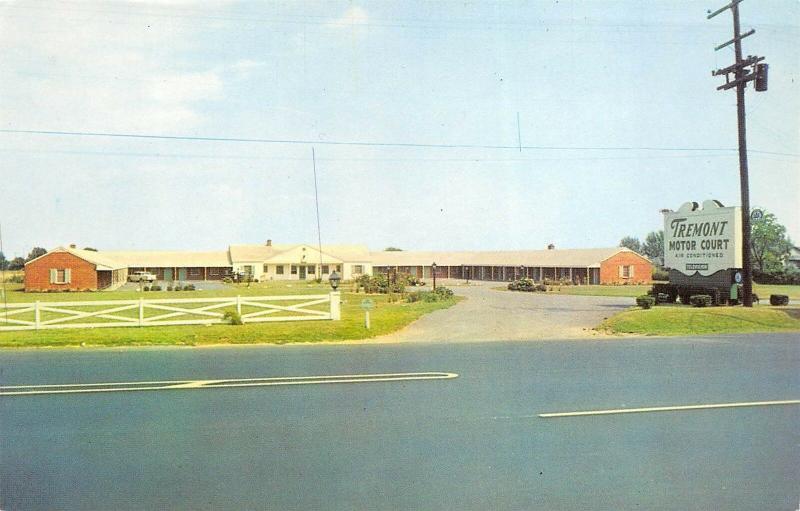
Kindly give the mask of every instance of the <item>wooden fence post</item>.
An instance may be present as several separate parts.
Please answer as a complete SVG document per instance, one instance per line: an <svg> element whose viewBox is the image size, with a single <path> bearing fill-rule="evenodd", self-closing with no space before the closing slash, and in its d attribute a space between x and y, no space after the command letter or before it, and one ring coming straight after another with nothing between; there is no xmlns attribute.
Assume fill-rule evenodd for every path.
<svg viewBox="0 0 800 511"><path fill-rule="evenodd" d="M337 321L341 319L341 310L340 299L341 293L337 291L330 292L330 312L331 320Z"/></svg>

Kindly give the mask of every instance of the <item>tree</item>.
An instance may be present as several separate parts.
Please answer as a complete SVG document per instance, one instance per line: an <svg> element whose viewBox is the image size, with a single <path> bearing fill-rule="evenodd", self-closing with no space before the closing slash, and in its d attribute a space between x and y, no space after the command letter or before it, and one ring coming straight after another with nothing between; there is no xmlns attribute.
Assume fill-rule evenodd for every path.
<svg viewBox="0 0 800 511"><path fill-rule="evenodd" d="M663 266L664 260L664 234L663 230L650 232L646 237L645 242L641 245L642 253L653 261L658 266Z"/></svg>
<svg viewBox="0 0 800 511"><path fill-rule="evenodd" d="M401 250L403 249L391 246L384 249L386 250L383 251L403 251Z"/></svg>
<svg viewBox="0 0 800 511"><path fill-rule="evenodd" d="M25 264L25 260L21 257L16 257L12 260L11 260L8 266L8 270L15 271L23 269Z"/></svg>
<svg viewBox="0 0 800 511"><path fill-rule="evenodd" d="M47 253L47 250L41 247L34 247L29 254L25 262L30 261Z"/></svg>
<svg viewBox="0 0 800 511"><path fill-rule="evenodd" d="M783 269L785 259L793 245L786 235L786 228L778 222L776 216L770 213L765 213L761 219L751 221L751 244L753 269L761 273L769 273L778 272Z"/></svg>
<svg viewBox="0 0 800 511"><path fill-rule="evenodd" d="M0 251L0 270L5 270L8 268L9 262L6 258L2 251L1 253Z"/></svg>
<svg viewBox="0 0 800 511"><path fill-rule="evenodd" d="M86 248L85 246L83 250L90 251L98 252L98 250L96 248L90 247L87 246Z"/></svg>
<svg viewBox="0 0 800 511"><path fill-rule="evenodd" d="M625 236L620 242L619 246L627 248L641 254L642 247L641 243L638 238L629 236Z"/></svg>

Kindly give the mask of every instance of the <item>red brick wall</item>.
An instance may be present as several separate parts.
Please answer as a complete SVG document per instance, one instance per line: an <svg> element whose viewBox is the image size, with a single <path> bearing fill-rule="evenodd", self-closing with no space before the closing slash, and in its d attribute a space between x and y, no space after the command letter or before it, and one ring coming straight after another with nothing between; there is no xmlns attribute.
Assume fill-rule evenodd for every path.
<svg viewBox="0 0 800 511"><path fill-rule="evenodd" d="M51 252L25 266L25 291L72 290L96 290L98 287L96 266L67 252ZM61 269L71 268L71 282L67 284L50 284L50 268Z"/></svg>
<svg viewBox="0 0 800 511"><path fill-rule="evenodd" d="M600 272L600 283L603 284L648 284L652 282L652 272L653 266L647 259L633 252L622 251L609 258L601 263ZM633 265L633 274L631 278L624 278L620 277L619 266L629 266Z"/></svg>

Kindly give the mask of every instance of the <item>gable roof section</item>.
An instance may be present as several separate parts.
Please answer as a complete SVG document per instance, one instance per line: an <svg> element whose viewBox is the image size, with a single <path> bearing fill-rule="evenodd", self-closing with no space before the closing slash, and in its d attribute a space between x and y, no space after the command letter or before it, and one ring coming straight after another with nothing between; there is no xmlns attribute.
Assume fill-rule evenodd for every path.
<svg viewBox="0 0 800 511"><path fill-rule="evenodd" d="M102 254L98 252L89 250L76 249L60 246L34 259L25 263L26 265L55 253L68 253L85 261L96 266L96 270L107 271L126 268L124 263L104 253Z"/></svg>
<svg viewBox="0 0 800 511"><path fill-rule="evenodd" d="M374 266L428 266L435 261L437 265L448 266L470 265L477 266L516 266L539 267L584 267L599 268L602 261L607 259L618 253L631 250L621 247L610 248L537 250L521 251L476 251L442 252L391 251L371 252L371 258Z"/></svg>
<svg viewBox="0 0 800 511"><path fill-rule="evenodd" d="M286 263L299 262L300 258L293 252L305 248L307 252L313 252L313 256L309 255L305 258L309 263L319 262L319 251L317 247L305 244L292 244L288 245L229 245L230 258L232 263L243 262L281 262ZM371 255L367 247L363 245L322 245L323 264L350 262L369 262Z"/></svg>

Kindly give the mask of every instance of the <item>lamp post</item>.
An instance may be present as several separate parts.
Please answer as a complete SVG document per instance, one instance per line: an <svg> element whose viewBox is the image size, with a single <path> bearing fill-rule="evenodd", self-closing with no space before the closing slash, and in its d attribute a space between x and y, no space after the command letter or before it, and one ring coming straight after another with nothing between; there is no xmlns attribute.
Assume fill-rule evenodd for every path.
<svg viewBox="0 0 800 511"><path fill-rule="evenodd" d="M433 282L433 289L435 292L436 288L436 272L437 266L435 262L433 262L431 266L432 270Z"/></svg>
<svg viewBox="0 0 800 511"><path fill-rule="evenodd" d="M341 276L335 271L334 271L330 274L329 278L329 282L333 290L336 291L338 287L341 280Z"/></svg>

